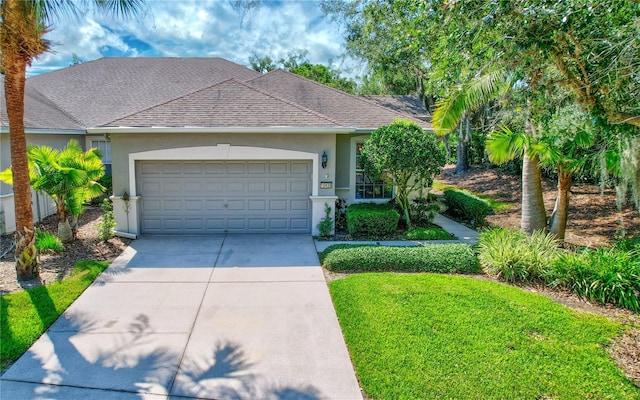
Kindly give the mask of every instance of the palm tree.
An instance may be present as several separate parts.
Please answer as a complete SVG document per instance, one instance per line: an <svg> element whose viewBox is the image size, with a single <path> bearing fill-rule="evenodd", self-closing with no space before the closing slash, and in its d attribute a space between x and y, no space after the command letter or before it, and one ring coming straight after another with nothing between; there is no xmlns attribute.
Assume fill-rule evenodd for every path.
<svg viewBox="0 0 640 400"><path fill-rule="evenodd" d="M38 276L33 216L28 168L26 138L24 128L24 98L26 78L26 68L34 58L50 49L51 43L42 37L48 30L47 26L55 17L65 14L74 14L76 10L75 2L60 0L55 1L37 0L0 0L0 54L5 76L5 95L10 137L11 159L14 177L13 185L16 221L16 271L19 280L30 279ZM110 12L117 16L126 16L135 14L140 10L144 0L93 0L97 8Z"/></svg>
<svg viewBox="0 0 640 400"><path fill-rule="evenodd" d="M469 81L451 96L437 103L432 122L437 134L445 134L455 128L467 113L494 99L501 97L514 88L520 81L516 75L497 70L487 73ZM523 161L522 180L522 205L521 228L525 232L529 233L546 228L546 213L543 200L539 157L532 151L525 151L523 147L522 156ZM525 132L532 138L536 136L535 126L531 118L527 116Z"/></svg>
<svg viewBox="0 0 640 400"><path fill-rule="evenodd" d="M84 202L103 193L105 189L98 181L104 174L104 168L98 150L93 148L84 153L77 141L71 140L64 149L59 150L46 146L29 146L28 151L29 170L31 187L35 190L44 192L55 201L58 220L58 236L62 242L72 241L74 235L70 217L76 220L78 215L82 212ZM11 168L0 173L0 180L11 185L13 176Z"/></svg>

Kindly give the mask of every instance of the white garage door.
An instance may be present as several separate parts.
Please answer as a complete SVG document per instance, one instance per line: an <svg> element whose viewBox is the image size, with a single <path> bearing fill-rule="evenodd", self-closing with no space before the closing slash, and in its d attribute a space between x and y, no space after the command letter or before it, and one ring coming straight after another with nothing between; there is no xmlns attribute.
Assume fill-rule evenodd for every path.
<svg viewBox="0 0 640 400"><path fill-rule="evenodd" d="M312 166L310 161L141 161L137 166L139 194L141 198L141 229L143 233L212 233L235 232L266 233L311 233L311 207L310 203Z"/></svg>

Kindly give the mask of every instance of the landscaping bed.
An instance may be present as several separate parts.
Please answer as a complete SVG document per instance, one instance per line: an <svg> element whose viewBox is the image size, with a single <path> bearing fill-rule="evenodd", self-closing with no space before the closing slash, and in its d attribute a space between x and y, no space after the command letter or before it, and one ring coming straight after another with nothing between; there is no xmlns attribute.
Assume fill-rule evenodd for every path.
<svg viewBox="0 0 640 400"><path fill-rule="evenodd" d="M76 238L73 242L65 244L65 250L59 253L41 254L39 263L40 271L40 280L28 281L19 283L16 278L14 254L11 248L13 240L10 235L1 235L0 240L0 255L7 254L0 258L0 294L12 292L25 288L38 286L42 284L57 281L71 274L77 261L84 260L105 261L109 262L116 258L132 240L116 237L110 239L106 242L101 241L98 236L97 227L103 212L99 207L88 207L79 219L79 227ZM41 223L36 225L40 228L55 233L57 229L57 217L53 215L44 219Z"/></svg>

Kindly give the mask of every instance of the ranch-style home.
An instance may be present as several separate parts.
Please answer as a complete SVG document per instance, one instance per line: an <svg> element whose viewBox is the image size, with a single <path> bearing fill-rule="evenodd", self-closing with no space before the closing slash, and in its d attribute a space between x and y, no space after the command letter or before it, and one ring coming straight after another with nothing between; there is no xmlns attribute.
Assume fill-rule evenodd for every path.
<svg viewBox="0 0 640 400"><path fill-rule="evenodd" d="M25 102L25 121L28 143L62 147L71 139L77 139L85 148L96 147L102 150L107 171L112 174L117 235L135 237L141 234L195 234L233 232L262 233L318 233L318 224L325 216L325 203L333 207L338 196L350 203L364 201L385 201L392 197L393 188L367 178L359 161L361 145L372 131L399 118L411 119L429 131L431 125L422 119L419 110L412 115L402 111L401 102L353 96L282 70L263 74L220 58L104 58L27 79ZM0 187L0 224L8 233L15 229L12 187L3 183ZM6 111L3 103L0 116L0 169L6 169L11 163ZM33 203L37 219L55 212L47 196L35 195Z"/></svg>

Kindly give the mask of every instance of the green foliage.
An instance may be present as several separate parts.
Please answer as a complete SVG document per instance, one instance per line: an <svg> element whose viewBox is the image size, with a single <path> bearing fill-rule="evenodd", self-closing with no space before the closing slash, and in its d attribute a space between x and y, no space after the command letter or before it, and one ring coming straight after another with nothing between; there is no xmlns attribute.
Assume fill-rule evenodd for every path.
<svg viewBox="0 0 640 400"><path fill-rule="evenodd" d="M321 259L325 267L332 271L352 272L373 271L461 273L476 273L479 269L476 255L469 245L458 243L450 244L432 244L420 246L399 247L387 246L360 246L356 245L336 246L330 246L321 255Z"/></svg>
<svg viewBox="0 0 640 400"><path fill-rule="evenodd" d="M489 204L485 201L463 190L452 188L444 189L444 197L445 203L448 208L447 213L453 216L470 222L475 226L482 226L485 224L486 218L492 210Z"/></svg>
<svg viewBox="0 0 640 400"><path fill-rule="evenodd" d="M342 230L347 231L346 212L346 200L342 198L337 198L335 205L335 226L336 230Z"/></svg>
<svg viewBox="0 0 640 400"><path fill-rule="evenodd" d="M587 250L581 253L570 253L562 254L554 264L553 277L550 281L551 286L561 286L566 287L581 297L604 304L609 303L640 313L640 247L636 247L625 251L619 248L601 248L594 250Z"/></svg>
<svg viewBox="0 0 640 400"><path fill-rule="evenodd" d="M426 132L419 126L413 122L398 120L390 125L381 127L374 131L364 144L362 151L363 161L368 175L374 179L381 178L391 185L395 186L397 201L403 211L406 224L411 228L409 194L414 191L430 187L435 176L439 174L445 162L445 156L443 150L438 146L434 135Z"/></svg>
<svg viewBox="0 0 640 400"><path fill-rule="evenodd" d="M66 224L68 228L63 231L70 233L71 231L68 218L78 216L84 210L83 206L84 202L103 193L105 189L98 181L104 174L104 166L101 160L99 151L94 148L84 152L77 141L71 139L64 148L60 150L45 146L29 146L27 156L29 164L30 184L35 191L43 191L53 199L56 205L58 220L60 224ZM0 178L7 183L11 184L13 179L11 170L9 169L3 172ZM66 236L61 240L70 240L70 237Z"/></svg>
<svg viewBox="0 0 640 400"><path fill-rule="evenodd" d="M264 73L269 72L278 68L282 68L288 71L306 78L348 93L355 93L357 86L356 82L350 79L340 76L341 72L330 65L326 66L321 64L312 64L309 59L309 51L305 49L296 49L288 53L288 59L283 58L275 62L270 56L259 57L255 54L249 58L250 67L255 70Z"/></svg>
<svg viewBox="0 0 640 400"><path fill-rule="evenodd" d="M389 204L361 203L349 205L346 210L347 231L353 238L368 238L373 239L386 237L392 234L396 231L400 217L397 211Z"/></svg>
<svg viewBox="0 0 640 400"><path fill-rule="evenodd" d="M334 226L334 221L331 215L332 209L326 202L324 208L325 213L325 217L319 222L318 227L321 237L326 238L330 237L332 233Z"/></svg>
<svg viewBox="0 0 640 400"><path fill-rule="evenodd" d="M437 226L432 226L428 227L423 227L415 229L410 231L406 234L406 238L410 240L452 240L456 239L453 235L441 228Z"/></svg>
<svg viewBox="0 0 640 400"><path fill-rule="evenodd" d="M97 227L99 238L104 242L108 241L110 238L114 237L114 233L113 229L115 228L116 224L113 209L113 205L110 200L105 198L101 205L103 212L101 219Z"/></svg>
<svg viewBox="0 0 640 400"><path fill-rule="evenodd" d="M45 230L37 229L36 230L35 238L36 242L36 247L39 253L42 253L46 251L57 253L64 251L64 246L58 237L51 233Z"/></svg>
<svg viewBox="0 0 640 400"><path fill-rule="evenodd" d="M489 275L503 279L508 282L526 282L547 279L559 254L558 241L551 235L547 235L542 232L535 232L530 236L518 231L501 228L494 228L481 232L478 247L478 257L483 270Z"/></svg>
<svg viewBox="0 0 640 400"><path fill-rule="evenodd" d="M640 395L640 389L624 376L607 352L607 345L624 330L619 323L588 313L577 313L543 296L527 292L515 287L473 278L435 274L366 273L332 281L329 285L334 306L360 383L367 398L377 399L637 399Z"/></svg>
<svg viewBox="0 0 640 400"><path fill-rule="evenodd" d="M440 209L437 199L432 196L428 196L427 198L421 197L413 198L411 206L410 213L413 224L417 226L428 227L432 222L436 214Z"/></svg>
<svg viewBox="0 0 640 400"><path fill-rule="evenodd" d="M0 369L4 369L22 355L33 343L87 287L91 284L98 274L108 266L107 262L81 261L76 264L73 274L63 280L34 288L3 295L0 299L1 304L0 315L0 335L2 339L0 343Z"/></svg>

